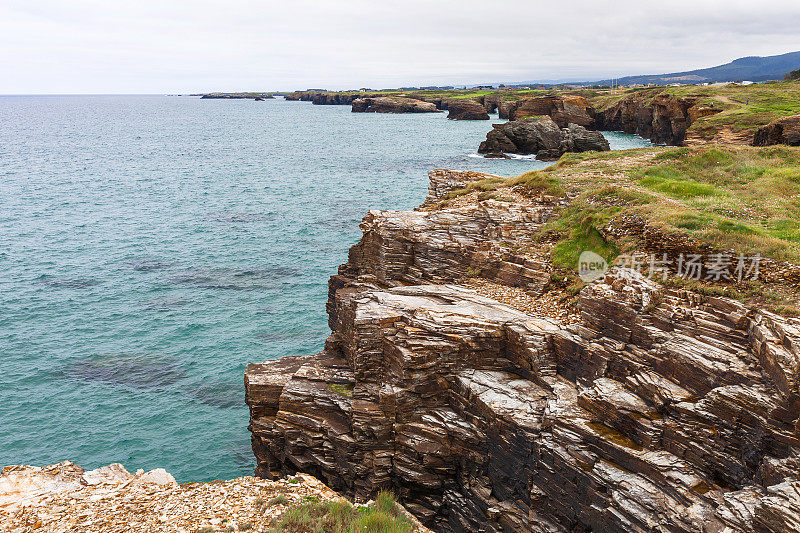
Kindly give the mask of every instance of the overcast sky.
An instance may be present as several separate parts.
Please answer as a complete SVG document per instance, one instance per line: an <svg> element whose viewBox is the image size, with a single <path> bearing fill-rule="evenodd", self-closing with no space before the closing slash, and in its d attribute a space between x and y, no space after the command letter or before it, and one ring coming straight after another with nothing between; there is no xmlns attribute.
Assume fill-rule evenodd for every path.
<svg viewBox="0 0 800 533"><path fill-rule="evenodd" d="M746 55L770 55L800 50L800 2L796 0L743 1L735 0L674 0L650 3L642 0L488 1L272 0L135 0L127 2L108 0L0 0L0 94L57 93L173 93L244 90L284 90L314 87L339 88L519 81L546 79L585 79L676 71L712 66Z"/></svg>

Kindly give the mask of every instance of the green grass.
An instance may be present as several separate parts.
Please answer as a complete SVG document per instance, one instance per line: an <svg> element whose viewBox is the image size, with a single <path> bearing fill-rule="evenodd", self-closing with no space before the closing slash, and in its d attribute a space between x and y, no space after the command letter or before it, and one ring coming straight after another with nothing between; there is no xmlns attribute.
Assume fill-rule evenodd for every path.
<svg viewBox="0 0 800 533"><path fill-rule="evenodd" d="M557 196L563 195L564 192L558 183L557 179L541 171L532 171L513 178L491 177L471 182L465 187L451 192L444 196L443 200L448 200L463 195L475 192L486 193L491 193L501 188L510 187L517 187L530 192L537 192ZM479 200L483 200L498 197L490 195L479 196Z"/></svg>
<svg viewBox="0 0 800 533"><path fill-rule="evenodd" d="M414 527L408 520L397 512L394 496L389 492L381 491L371 507L356 507L344 500L338 500L325 502L307 501L291 508L284 513L276 527L270 533L413 533Z"/></svg>
<svg viewBox="0 0 800 533"><path fill-rule="evenodd" d="M333 391L348 397L353 397L354 385L352 384L346 384L332 383L328 385Z"/></svg>
<svg viewBox="0 0 800 533"><path fill-rule="evenodd" d="M288 503L288 498L283 494L279 494L281 495L276 496L269 500L268 504L266 505L271 506L280 505L284 505ZM263 500L262 503L263 505Z"/></svg>
<svg viewBox="0 0 800 533"><path fill-rule="evenodd" d="M639 216L669 233L680 233L700 244L706 244L713 248L747 254L759 253L766 257L800 263L800 149L789 147L758 148L729 145L710 145L696 148L652 148L589 154L566 154L555 164L541 171L530 172L514 178L489 178L471 183L463 189L451 193L448 198L477 191L493 193L507 187L535 196L542 193L560 196L570 193L570 205L544 227L544 235L558 236L551 254L555 267L571 268L582 249L592 249L607 259L633 244L603 242L600 229L616 216Z"/></svg>

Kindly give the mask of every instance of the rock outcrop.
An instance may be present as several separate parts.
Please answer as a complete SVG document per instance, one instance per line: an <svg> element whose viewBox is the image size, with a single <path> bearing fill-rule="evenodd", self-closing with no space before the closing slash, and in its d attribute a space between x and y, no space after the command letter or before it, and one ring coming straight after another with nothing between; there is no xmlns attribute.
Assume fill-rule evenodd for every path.
<svg viewBox="0 0 800 533"><path fill-rule="evenodd" d="M547 115L562 129L572 123L590 129L596 129L595 112L593 108L585 98L577 96L545 96L534 98L525 98L510 102L505 106L504 113L510 120L519 120L534 116Z"/></svg>
<svg viewBox="0 0 800 533"><path fill-rule="evenodd" d="M630 134L637 134L648 139L657 144L664 144L679 146L684 143L689 127L699 118L721 112L722 109L698 105L698 99L693 97L679 98L664 94L653 95L649 90L625 96L614 105L597 115L598 129L620 131Z"/></svg>
<svg viewBox="0 0 800 533"><path fill-rule="evenodd" d="M478 153L485 154L513 153L522 154L536 154L537 159L546 160L556 160L566 152L605 151L610 150L610 146L601 133L589 131L582 127L574 124L561 129L550 117L538 117L512 121L500 124L494 124L485 141L479 146Z"/></svg>
<svg viewBox="0 0 800 533"><path fill-rule="evenodd" d="M766 125L759 128L755 133L753 142L753 146L766 146L782 144L792 146L800 146L800 115L794 115L775 120Z"/></svg>
<svg viewBox="0 0 800 533"><path fill-rule="evenodd" d="M438 531L577 531L764 532L795 531L800 521L800 321L749 308L733 300L668 289L630 270L615 269L580 292L581 322L571 325L509 307L452 282L474 274L539 295L550 278L547 262L536 262L518 251L517 244L532 241L541 225L554 215L552 203L482 201L436 210L440 198L480 176L438 170L433 177L426 210L411 212L371 211L362 224L364 235L330 283L328 310L332 333L320 355L285 358L247 366L245 381L258 475L268 478L299 471L318 476L335 489L365 500L381 488L392 488L415 515Z"/></svg>
<svg viewBox="0 0 800 533"><path fill-rule="evenodd" d="M358 98L352 101L352 112L398 113L431 113L439 111L435 104L414 99L397 97L372 97L368 98Z"/></svg>
<svg viewBox="0 0 800 533"><path fill-rule="evenodd" d="M262 101L266 99L272 99L275 97L270 93L209 93L201 95L201 99L252 99L258 101Z"/></svg>
<svg viewBox="0 0 800 533"><path fill-rule="evenodd" d="M447 109L449 113L447 118L457 120L489 120L489 114L482 104L474 100L468 99L462 99L458 100L452 99L447 102Z"/></svg>

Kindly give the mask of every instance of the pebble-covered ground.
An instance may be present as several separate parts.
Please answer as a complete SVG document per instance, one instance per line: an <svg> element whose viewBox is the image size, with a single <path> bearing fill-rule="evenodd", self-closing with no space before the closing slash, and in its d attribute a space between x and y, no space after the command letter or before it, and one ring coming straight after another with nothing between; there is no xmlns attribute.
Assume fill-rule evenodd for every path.
<svg viewBox="0 0 800 533"><path fill-rule="evenodd" d="M172 476L162 469L131 474L117 463L91 471L86 471L69 461L44 467L18 466L5 467L0 475L0 530L13 533L42 532L177 532L198 533L250 531L255 532L268 531L291 506L306 501L327 501L342 498L314 477L302 474L274 482L252 477L242 477L227 481L177 484Z"/></svg>

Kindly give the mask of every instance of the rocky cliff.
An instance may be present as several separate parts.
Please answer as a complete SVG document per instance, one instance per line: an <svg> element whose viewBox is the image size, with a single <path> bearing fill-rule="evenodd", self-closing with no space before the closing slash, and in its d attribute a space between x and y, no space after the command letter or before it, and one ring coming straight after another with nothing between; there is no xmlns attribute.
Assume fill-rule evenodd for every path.
<svg viewBox="0 0 800 533"><path fill-rule="evenodd" d="M462 120L489 120L489 114L483 105L475 100L466 99L460 100L450 100L447 104L447 108L449 112L447 119Z"/></svg>
<svg viewBox="0 0 800 533"><path fill-rule="evenodd" d="M664 94L653 95L650 90L625 96L612 106L597 114L597 128L605 130L623 131L630 134L637 134L648 139L657 144L666 144L676 146L684 144L689 127L699 118L720 112L720 109L705 106L698 103L698 98L678 98Z"/></svg>
<svg viewBox="0 0 800 533"><path fill-rule="evenodd" d="M732 300L666 288L629 270L615 269L580 292L580 317L561 316L545 305L552 270L546 253L520 250L519 243L536 242L541 228L561 206L551 198L505 191L509 201L481 200L477 193L439 207L446 194L486 175L436 170L425 205L415 212L372 211L362 222L363 237L331 281L327 308L332 332L322 353L247 365L245 381L257 475L269 478L299 471L318 476L335 489L365 500L381 488L392 488L414 514L438 531L665 531L676 532L793 531L800 527L800 320L783 318Z"/></svg>
<svg viewBox="0 0 800 533"><path fill-rule="evenodd" d="M794 115L775 120L766 125L759 128L754 135L753 146L767 146L781 144L792 146L800 146L800 115Z"/></svg>
<svg viewBox="0 0 800 533"><path fill-rule="evenodd" d="M431 113L439 111L433 103L408 98L392 97L372 97L368 98L357 98L352 101L352 112L396 113Z"/></svg>

